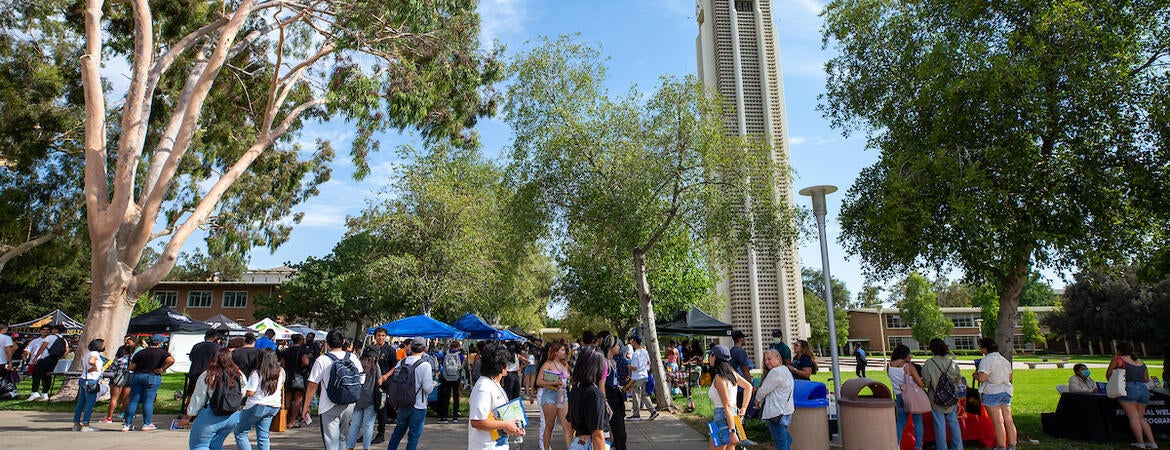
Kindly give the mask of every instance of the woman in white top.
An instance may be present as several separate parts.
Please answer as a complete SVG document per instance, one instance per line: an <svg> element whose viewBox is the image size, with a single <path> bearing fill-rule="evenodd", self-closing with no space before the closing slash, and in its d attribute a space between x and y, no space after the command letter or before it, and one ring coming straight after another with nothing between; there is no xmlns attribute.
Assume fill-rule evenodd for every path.
<svg viewBox="0 0 1170 450"><path fill-rule="evenodd" d="M285 374L279 363L275 351L269 348L261 350L255 371L248 375L246 386L246 399L239 421L235 427L234 436L239 450L251 450L248 435L250 429L255 427L258 450L270 450L269 433L272 420L279 412L282 402Z"/></svg>
<svg viewBox="0 0 1170 450"><path fill-rule="evenodd" d="M758 402L763 402L761 417L765 422L772 436L777 450L790 450L791 436L788 431L788 426L791 422L791 416L794 411L794 379L790 370L783 366L782 357L776 349L768 349L764 355L764 364L767 372L756 395Z"/></svg>
<svg viewBox="0 0 1170 450"><path fill-rule="evenodd" d="M716 345L710 349L712 382L708 395L714 406L713 419L719 427L729 427L728 440L724 445L716 446L713 436L709 442L709 448L717 450L734 450L741 441L736 430L736 416L741 421L747 410L748 404L752 396L753 386L751 382L740 376L730 364L730 352L728 348L722 345ZM743 405L735 405L737 394L736 387L743 388Z"/></svg>
<svg viewBox="0 0 1170 450"><path fill-rule="evenodd" d="M907 414L901 390L901 386L907 382L912 382L921 387L924 383L912 362L912 356L909 348L905 345L900 344L894 348L887 371L895 396L896 429L899 443L904 434L904 429L909 415L914 426L915 448L921 450L923 443L923 436L924 430L922 421L924 414Z"/></svg>
<svg viewBox="0 0 1170 450"><path fill-rule="evenodd" d="M512 358L511 353L503 345L488 344L479 352L481 377L477 380L470 394L469 407L468 450L492 450L509 448L508 436L524 436L524 429L513 422L496 420L492 414L493 410L507 403L509 397L501 385L501 380L505 376L507 364ZM498 439L492 439L492 431L503 431Z"/></svg>
<svg viewBox="0 0 1170 450"><path fill-rule="evenodd" d="M88 345L88 352L82 359L82 374L79 380L77 402L74 413L74 420L73 431L82 431L91 432L97 430L89 425L98 394L98 388L102 373L103 362L100 354L105 351L104 339L93 339Z"/></svg>
<svg viewBox="0 0 1170 450"><path fill-rule="evenodd" d="M241 397L246 397L245 378L231 357L231 349L221 348L212 357L205 372L198 377L187 411L187 416L180 419L179 426L184 427L191 423L189 434L189 450L221 450L226 437L233 432L240 419L240 411L234 411L219 416L212 408L211 403L217 389L238 389Z"/></svg>
<svg viewBox="0 0 1170 450"><path fill-rule="evenodd" d="M997 344L993 339L983 338L979 342L981 352L985 355L981 360L975 377L980 383L981 402L991 417L996 437L996 447L1014 450L1017 442L1017 431L1011 411L1011 401L1013 392L1012 381L1012 364L999 353Z"/></svg>

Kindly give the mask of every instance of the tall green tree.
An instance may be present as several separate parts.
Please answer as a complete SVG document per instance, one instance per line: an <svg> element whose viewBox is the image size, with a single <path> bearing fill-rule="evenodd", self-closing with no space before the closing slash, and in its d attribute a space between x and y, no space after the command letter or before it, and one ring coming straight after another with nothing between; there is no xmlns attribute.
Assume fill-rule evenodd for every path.
<svg viewBox="0 0 1170 450"><path fill-rule="evenodd" d="M1024 342L1031 343L1037 345L1043 344L1046 339L1040 328L1040 325L1036 313L1030 310L1025 310L1020 313L1019 323Z"/></svg>
<svg viewBox="0 0 1170 450"><path fill-rule="evenodd" d="M1020 306L1055 306L1057 299L1056 295L1050 285L1045 281L1039 272L1033 270L1030 274L1021 291L1020 302Z"/></svg>
<svg viewBox="0 0 1170 450"><path fill-rule="evenodd" d="M858 294L853 306L857 308L874 308L883 303L880 296L883 289L879 286L867 282L861 289Z"/></svg>
<svg viewBox="0 0 1170 450"><path fill-rule="evenodd" d="M838 53L827 64L827 85L821 108L837 129L865 132L869 148L880 152L877 163L863 170L845 197L841 213L844 245L849 253L859 255L876 277L890 277L914 268L957 268L975 284L990 283L999 287L997 341L1002 352L1011 358L1012 328L1022 290L1033 267L1090 267L1142 251L1151 230L1164 223L1170 156L1165 122L1170 83L1166 1L1134 0L1115 2L1007 2L974 4L942 1L834 0L825 7L824 46Z"/></svg>
<svg viewBox="0 0 1170 450"><path fill-rule="evenodd" d="M806 320L810 327L810 335L809 342L819 348L828 348L830 344L827 309L823 276L823 271L805 266L802 270L802 284L804 288L804 299ZM843 281L835 277L831 277L831 285L833 296L835 326L837 342L841 344L847 343L849 332L849 323L848 308L851 302L851 295Z"/></svg>
<svg viewBox="0 0 1170 450"><path fill-rule="evenodd" d="M715 265L728 268L739 256L752 257L752 248L791 246L796 233L790 212L774 188L780 178L790 176L787 168L773 165L770 145L757 139L729 135L723 124L724 102L714 92L703 88L695 78L664 78L647 99L635 90L625 97L611 98L604 87L605 63L597 50L564 37L545 41L512 63L513 78L504 103L505 117L515 134L509 171L518 191L530 200L520 216L537 234L559 240L576 239L594 244L626 258L638 296L638 306L655 378L666 379L659 355L654 299L649 282L647 258L674 229L685 229ZM669 407L672 402L666 388L656 392L659 407Z"/></svg>
<svg viewBox="0 0 1170 450"><path fill-rule="evenodd" d="M972 288L967 284L961 281L955 281L949 280L944 277L940 277L933 282L932 288L936 294L938 304L943 307L965 307L972 306Z"/></svg>
<svg viewBox="0 0 1170 450"><path fill-rule="evenodd" d="M901 318L911 329L912 336L920 345L925 346L932 338L944 338L952 334L954 325L942 312L936 300L936 296L931 287L931 283L924 277L914 271L901 282L901 297L897 304Z"/></svg>
<svg viewBox="0 0 1170 450"><path fill-rule="evenodd" d="M466 146L475 146L475 135L469 131L479 117L493 112L495 96L488 86L500 77L495 53L479 50L479 19L474 1L426 0L407 3L267 0L218 3L190 0L153 3L143 0L107 4L100 0L91 0L47 16L47 22L75 24L82 84L85 212L92 251L92 299L83 341L99 337L115 341L126 328L135 299L169 274L186 240L200 227L245 224L249 226L222 228L221 239L209 241L209 255L224 254L257 245L276 245L287 232L292 205L315 193L315 184L324 178L333 148L326 142L318 142L312 155L303 159L294 139L305 122L333 118L343 119L358 131L351 152L360 177L368 172L364 156L379 147L372 134L389 129L414 129L428 142L450 139ZM115 58L129 61L128 88L116 107L110 104L99 67ZM136 272L145 246L158 238L162 246L156 263ZM231 197L231 189L254 192L262 186L264 195ZM29 36L38 37L39 23L29 23Z"/></svg>

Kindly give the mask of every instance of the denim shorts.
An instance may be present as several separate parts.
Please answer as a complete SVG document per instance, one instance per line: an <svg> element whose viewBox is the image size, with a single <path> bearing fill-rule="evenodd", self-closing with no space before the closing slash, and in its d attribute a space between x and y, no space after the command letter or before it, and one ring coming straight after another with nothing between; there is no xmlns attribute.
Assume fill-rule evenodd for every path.
<svg viewBox="0 0 1170 450"><path fill-rule="evenodd" d="M1006 393L988 394L981 394L981 399L983 406L1002 406L1000 405L1010 406L1011 404L1012 395L1005 392Z"/></svg>
<svg viewBox="0 0 1170 450"><path fill-rule="evenodd" d="M559 391L555 389L545 388L540 389L539 403L540 405L553 404L559 404L563 402L558 402L559 398Z"/></svg>
<svg viewBox="0 0 1170 450"><path fill-rule="evenodd" d="M593 443L591 436L576 436L571 442L570 446L567 448L570 450L594 450ZM599 450L606 450L604 449L596 449Z"/></svg>
<svg viewBox="0 0 1170 450"><path fill-rule="evenodd" d="M536 368L535 364L531 364L526 366L525 366L522 373L525 375L531 375L535 374L536 370Z"/></svg>
<svg viewBox="0 0 1170 450"><path fill-rule="evenodd" d="M1150 393L1147 384L1144 382L1126 381L1126 395L1117 399L1120 402L1137 403L1145 405L1148 405L1150 401Z"/></svg>

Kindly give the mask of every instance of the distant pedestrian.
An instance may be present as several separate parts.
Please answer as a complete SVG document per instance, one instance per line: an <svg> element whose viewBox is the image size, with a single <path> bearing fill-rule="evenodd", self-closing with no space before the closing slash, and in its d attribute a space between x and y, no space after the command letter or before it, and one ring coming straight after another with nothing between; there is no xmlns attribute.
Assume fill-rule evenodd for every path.
<svg viewBox="0 0 1170 450"><path fill-rule="evenodd" d="M126 432L131 430L139 404L143 405L143 422L142 431L153 431L158 428L152 422L157 391L161 385L162 375L175 361L168 351L161 347L170 340L164 335L156 334L150 338L148 347L134 354L129 365L131 394L126 410L122 431Z"/></svg>
<svg viewBox="0 0 1170 450"><path fill-rule="evenodd" d="M414 390L417 394L413 408L399 406L397 423L388 443L387 450L397 450L404 435L407 439L406 450L416 450L423 431L427 408L427 397L434 388L431 364L423 360L427 348L425 338L416 338L411 342L408 355L397 365L396 370L409 370L414 366ZM414 364L422 360L421 364Z"/></svg>
<svg viewBox="0 0 1170 450"><path fill-rule="evenodd" d="M361 363L358 357L343 350L345 337L341 330L331 330L326 337L326 345L330 348L327 353L316 358L309 373L307 389L301 412L302 419L308 422L311 406L311 399L321 386L318 408L318 416L321 426L323 443L326 450L342 450L346 442L343 432L343 424L349 423L356 403L335 403L328 391L328 387L336 371L334 366L341 361L347 361L360 371ZM364 374L357 379L364 384Z"/></svg>
<svg viewBox="0 0 1170 450"><path fill-rule="evenodd" d="M608 367L604 384L605 397L612 413L609 423L611 434L611 450L626 450L627 434L625 424L625 414L626 394L620 381L614 358L618 355L621 349L621 344L617 337L612 335L608 335L601 339L600 348L605 356Z"/></svg>
<svg viewBox="0 0 1170 450"><path fill-rule="evenodd" d="M655 407L647 391L647 385L649 374L650 359L647 351L643 348L641 337L633 336L628 340L633 350L629 365L632 383L633 401L631 415L626 419L636 421L641 419L640 410L644 408L651 412L647 420L653 420L658 417L659 413ZM659 382L660 388L669 389L668 385L664 382Z"/></svg>
<svg viewBox="0 0 1170 450"><path fill-rule="evenodd" d="M572 374L573 387L570 391L568 403L568 418L573 431L573 439L568 450L606 450L604 431L610 419L605 396L599 385L603 379L605 368L605 358L600 350L591 344L578 349L579 355Z"/></svg>
<svg viewBox="0 0 1170 450"><path fill-rule="evenodd" d="M725 427L729 429L728 438L726 445L715 446L713 436L709 447L716 450L734 450L740 442L736 423L741 422L746 412L753 388L752 383L737 373L730 363L731 355L729 349L722 345L714 345L711 350L710 367L712 375L712 384L708 391L708 395L714 407L713 420L718 427ZM736 404L736 388L741 388L745 391L744 398L740 403Z"/></svg>
<svg viewBox="0 0 1170 450"><path fill-rule="evenodd" d="M185 409L186 404L193 392L198 378L206 368L214 354L219 350L220 346L217 341L219 335L218 331L212 329L205 332L204 341L194 345L188 354L190 362L190 368L185 378L184 386L183 409Z"/></svg>
<svg viewBox="0 0 1170 450"><path fill-rule="evenodd" d="M469 400L469 418L467 448L471 450L506 450L509 446L508 442L509 436L524 436L525 429L514 422L497 420L492 414L493 410L508 403L507 395L501 384L508 362L512 359L512 355L503 345L489 344L481 348L479 352L481 377L475 381ZM492 431L500 431L504 434L497 439L492 439Z"/></svg>
<svg viewBox="0 0 1170 450"><path fill-rule="evenodd" d="M1012 378L1013 374L1011 362L1001 355L998 351L998 346L994 339L984 338L979 341L980 349L984 356L981 360L975 377L980 383L981 402L991 417L995 431L997 448L1004 448L1014 450L1017 442L1017 431L1011 411L1011 401L1013 393ZM1146 424L1146 420L1138 420L1142 424ZM1148 431L1148 424L1144 429Z"/></svg>
<svg viewBox="0 0 1170 450"><path fill-rule="evenodd" d="M956 388L963 380L958 366L949 354L949 348L945 342L938 338L930 340L929 346L933 356L924 363L922 377L925 383L932 409L931 413L935 434L936 448L940 450L962 450L963 446L961 429L958 422L957 411L957 396L954 403L939 403L940 393L945 397L949 389L951 395L957 394ZM949 446L948 443L948 428L950 433Z"/></svg>
<svg viewBox="0 0 1170 450"><path fill-rule="evenodd" d="M550 450L552 433L557 422L561 423L564 436L565 447L569 446L572 439L572 432L566 416L567 412L567 391L570 374L567 363L567 350L564 344L554 342L549 346L546 356L546 360L539 371L536 383L542 389L539 399L544 425L542 432L541 442L544 450Z"/></svg>
<svg viewBox="0 0 1170 450"><path fill-rule="evenodd" d="M381 374L389 374L398 361L395 348L388 340L388 331L382 327L378 327L374 333L374 343L370 345L369 351L373 352ZM380 389L375 391L375 408L377 432L370 443L377 444L384 442L384 437L387 419L394 419L396 414L386 400Z"/></svg>
<svg viewBox="0 0 1170 450"><path fill-rule="evenodd" d="M310 357L311 351L304 344L305 339L303 335L296 334L292 336L291 344L281 352L281 360L285 375L285 397L286 407L291 413L287 415L287 427L292 428L299 428L302 423L300 412L305 399L305 393L309 371L315 357Z"/></svg>
<svg viewBox="0 0 1170 450"><path fill-rule="evenodd" d="M65 332L64 326L58 325L52 326L46 325L41 327L41 337L34 341L29 347L35 346L29 362L35 364L32 374L32 392L27 401L49 401L51 394L52 378L51 374L62 356L69 351L67 342L60 334Z"/></svg>
<svg viewBox="0 0 1170 450"><path fill-rule="evenodd" d="M101 353L105 351L104 339L94 339L88 343L88 352L81 359L81 374L78 387L77 402L74 413L74 420L73 431L81 431L92 432L98 430L90 426L90 421L97 397L99 394L103 363Z"/></svg>
<svg viewBox="0 0 1170 450"><path fill-rule="evenodd" d="M465 358L462 352L460 340L450 342L448 351L442 356L441 361L439 393L437 406L439 418L438 423L446 423L449 417L451 423L459 423L459 402L461 395L462 374Z"/></svg>
<svg viewBox="0 0 1170 450"><path fill-rule="evenodd" d="M258 349L258 350L262 350L266 348L271 349L274 351L277 350L275 339L275 330L270 328L265 331L263 337L260 337L255 343L254 347Z"/></svg>
<svg viewBox="0 0 1170 450"><path fill-rule="evenodd" d="M856 368L855 373L860 378L866 377L866 370L868 361L866 352L865 351L860 343L856 343L854 353Z"/></svg>
<svg viewBox="0 0 1170 450"><path fill-rule="evenodd" d="M136 348L135 341L131 336L127 336L124 345L117 349L114 360L109 369L112 376L109 386L110 392L110 398L106 416L102 419L100 423L115 423L114 413L120 403L125 411L131 391L130 384L130 375L129 366L130 360ZM124 416L117 421L124 422Z"/></svg>
<svg viewBox="0 0 1170 450"><path fill-rule="evenodd" d="M237 366L243 373L248 374L255 370L259 355L259 350L255 346L257 339L255 333L247 333L244 337L242 346L232 351L232 357Z"/></svg>
<svg viewBox="0 0 1170 450"><path fill-rule="evenodd" d="M8 334L9 325L5 323L0 323L0 375L7 376L13 361L13 355L16 348L14 341Z"/></svg>
<svg viewBox="0 0 1170 450"><path fill-rule="evenodd" d="M770 348L764 354L764 364L767 371L756 394L757 403L763 403L761 417L767 426L775 444L777 450L789 450L792 438L788 430L794 411L794 379L790 371L782 365L783 361L778 351Z"/></svg>
<svg viewBox="0 0 1170 450"><path fill-rule="evenodd" d="M283 386L286 378L284 370L280 366L275 351L270 348L264 348L260 352L256 370L247 376L245 392L247 396L234 433L237 448L241 450L252 450L247 435L254 426L256 430L256 441L258 450L270 450L269 437L271 424L281 408L283 395Z"/></svg>
<svg viewBox="0 0 1170 450"><path fill-rule="evenodd" d="M246 396L244 376L232 360L229 349L220 349L213 357L207 368L197 381L186 416L180 419L179 426L184 428L190 423L189 450L222 450L224 440L234 431L241 414L238 408L242 405ZM195 418L193 422L189 421L191 417Z"/></svg>
<svg viewBox="0 0 1170 450"><path fill-rule="evenodd" d="M753 378L750 372L754 367L754 363L751 359L746 351L743 347L746 342L746 335L741 331L735 330L732 335L734 345L730 349L731 358L730 363L740 376L752 382ZM737 403L742 403L744 394L743 390L739 389L737 392Z"/></svg>

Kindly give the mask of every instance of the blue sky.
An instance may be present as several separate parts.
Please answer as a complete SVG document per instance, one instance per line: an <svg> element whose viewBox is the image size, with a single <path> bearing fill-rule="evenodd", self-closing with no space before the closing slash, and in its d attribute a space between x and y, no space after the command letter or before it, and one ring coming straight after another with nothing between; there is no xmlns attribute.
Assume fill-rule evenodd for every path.
<svg viewBox="0 0 1170 450"><path fill-rule="evenodd" d="M529 47L528 42L536 37L578 33L582 41L597 44L610 59L608 84L611 94L623 94L634 84L648 93L662 74L686 75L696 73L694 3L690 0L589 1L485 0L480 4L485 42L497 38L512 55ZM837 215L841 199L861 169L875 162L877 153L864 150L864 137L843 138L840 131L832 129L816 108L819 96L824 90L823 63L831 56L821 49L819 14L823 5L816 0L782 0L773 2L774 20L779 36L795 189L820 184L834 184L842 190L828 197L828 230L831 273L844 281L853 293L865 282L858 258L848 259L836 241L840 231ZM339 156L332 180L321 187L321 194L300 207L305 220L293 230L290 240L274 253L260 247L253 252L249 268L268 268L327 254L345 232L345 216L358 214L369 201L378 199L399 162L393 149L398 145L416 142L412 136L380 135L384 151L372 157L373 173L360 183L351 178L353 168L344 154ZM339 122L308 127L301 138L309 149L316 138L330 139L340 152L348 148L353 129ZM509 144L510 132L499 119L480 122L485 154L497 159ZM800 245L801 266L820 267L819 246L814 238ZM193 236L185 248L189 251L202 244L199 236ZM809 198L798 196L797 202L808 207Z"/></svg>

